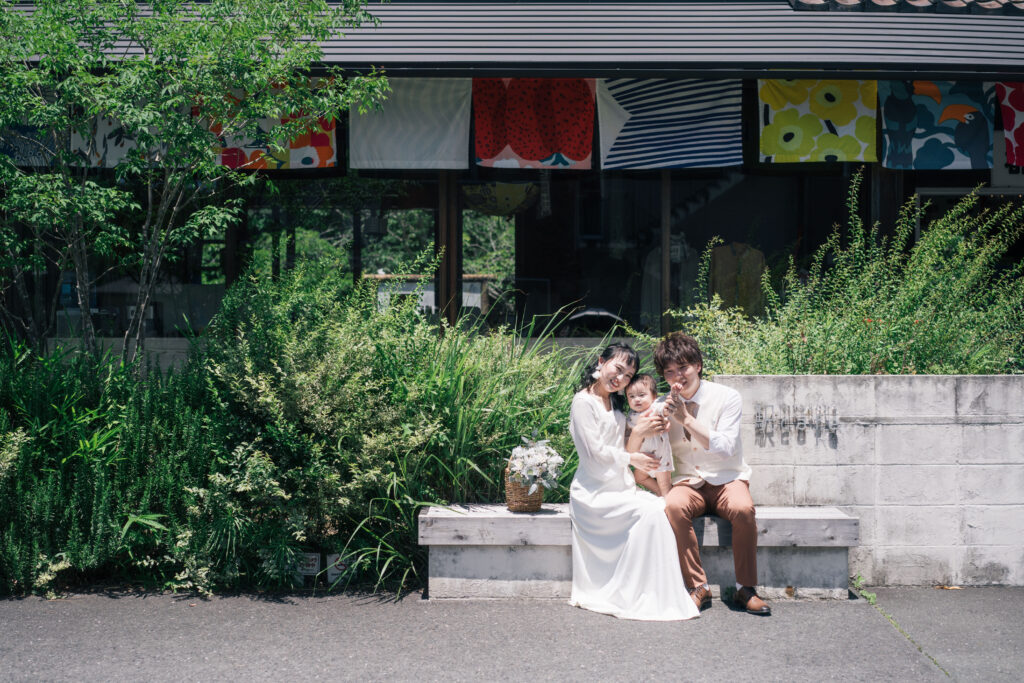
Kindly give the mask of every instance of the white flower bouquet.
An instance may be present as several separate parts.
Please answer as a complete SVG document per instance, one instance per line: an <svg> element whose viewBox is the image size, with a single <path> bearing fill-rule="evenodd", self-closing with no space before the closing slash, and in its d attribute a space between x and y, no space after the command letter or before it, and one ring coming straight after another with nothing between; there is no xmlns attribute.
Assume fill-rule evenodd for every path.
<svg viewBox="0 0 1024 683"><path fill-rule="evenodd" d="M533 441L523 436L524 446L516 446L512 451L509 463L509 479L520 485L529 487L527 496L534 494L540 486L550 489L556 485L564 459L552 448L548 444L547 440Z"/></svg>

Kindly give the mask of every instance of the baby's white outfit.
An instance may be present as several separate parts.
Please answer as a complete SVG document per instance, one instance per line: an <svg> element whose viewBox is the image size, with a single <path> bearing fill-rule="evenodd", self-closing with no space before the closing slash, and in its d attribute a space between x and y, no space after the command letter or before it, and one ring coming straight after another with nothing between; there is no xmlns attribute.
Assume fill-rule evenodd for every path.
<svg viewBox="0 0 1024 683"><path fill-rule="evenodd" d="M645 438L640 448L640 452L651 453L659 460L659 465L654 472L672 472L674 469L671 446L667 431L655 436ZM627 423L631 429L635 427L637 421L642 413L632 412L627 416ZM664 402L654 402L649 409L653 414L662 414L664 409Z"/></svg>

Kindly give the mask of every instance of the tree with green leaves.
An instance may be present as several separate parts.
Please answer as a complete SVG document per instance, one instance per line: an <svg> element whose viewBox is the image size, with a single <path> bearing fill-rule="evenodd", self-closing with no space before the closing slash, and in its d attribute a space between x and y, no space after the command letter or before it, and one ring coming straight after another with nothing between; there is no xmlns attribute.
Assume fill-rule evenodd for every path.
<svg viewBox="0 0 1024 683"><path fill-rule="evenodd" d="M355 0L210 0L204 3L181 0L38 0L30 9L0 0L0 135L4 136L0 161L0 290L11 289L22 303L17 314L5 308L8 325L36 343L52 328L52 306L42 312L36 300L44 269L73 269L85 347L99 350L89 304L99 265L123 267L139 284L135 307L124 338L124 361L130 361L143 350L146 312L163 267L186 245L239 219L242 206L227 190L255 181L254 173L222 165L218 155L225 142L240 138L264 138L278 151L321 121L335 118L355 104L362 110L381 100L388 89L385 78L376 73L351 77L321 65L321 43L348 28L376 20ZM106 155L94 127L102 120L115 122L127 150L115 163L95 163ZM267 119L279 122L266 130Z"/></svg>

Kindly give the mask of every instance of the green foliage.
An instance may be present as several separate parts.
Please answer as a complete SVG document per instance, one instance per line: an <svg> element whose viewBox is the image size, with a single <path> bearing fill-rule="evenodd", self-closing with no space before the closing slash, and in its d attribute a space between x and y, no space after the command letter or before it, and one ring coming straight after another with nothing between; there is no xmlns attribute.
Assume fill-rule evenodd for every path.
<svg viewBox="0 0 1024 683"><path fill-rule="evenodd" d="M923 228L916 242L913 233L923 211L911 201L905 205L891 234L883 234L878 226L864 227L856 204L860 175L854 178L848 205L850 218L845 230L837 228L815 254L808 272L803 273L791 262L781 291L775 291L765 277L766 316L754 319L746 318L739 309L724 309L717 297L675 314L684 329L699 338L709 372L729 374L966 374L1019 373L1024 369L1024 262L1008 263L1005 255L1024 232L1024 207L1007 204L995 210L977 210L977 194L967 196L953 209Z"/></svg>
<svg viewBox="0 0 1024 683"><path fill-rule="evenodd" d="M413 209L388 212L387 217L387 230L382 236L366 236L363 251L364 272L376 272L381 269L390 273L399 273L421 253L433 246L435 219L433 210Z"/></svg>
<svg viewBox="0 0 1024 683"><path fill-rule="evenodd" d="M474 212L465 212L463 227L463 255L465 272L493 274L498 276L498 282L510 285L514 277L515 261L514 256L515 234L515 222L513 218L504 216L492 216Z"/></svg>
<svg viewBox="0 0 1024 683"><path fill-rule="evenodd" d="M132 367L121 366L112 359L58 351L42 355L8 339L0 352L0 592L48 591L59 581L101 575L147 575L158 585L173 578L183 561L168 529L179 528L187 520L182 491L204 479L212 457L223 444L215 409L203 405L206 386L199 375L188 373L164 376L153 370L142 380Z"/></svg>
<svg viewBox="0 0 1024 683"><path fill-rule="evenodd" d="M852 579L852 585L855 592L866 600L872 605L875 605L877 600L877 594L866 590L864 583L863 576L858 574Z"/></svg>
<svg viewBox="0 0 1024 683"><path fill-rule="evenodd" d="M265 475L280 484L282 495L247 501L243 510L279 524L278 538L291 537L294 551L309 545L341 552L352 569L348 577L396 586L414 584L425 560L416 540L416 513L423 504L501 500L501 472L512 448L535 430L565 455L572 451L566 426L574 376L561 352L543 353L504 330L484 335L478 329L438 328L418 311L417 298L393 299L394 305L380 309L375 283L363 282L348 299L340 295L348 286L348 278L330 264L306 262L276 283L252 279L232 290L211 333L206 359L217 395L235 417L236 443L267 458Z"/></svg>
<svg viewBox="0 0 1024 683"><path fill-rule="evenodd" d="M182 247L237 220L240 206L219 194L223 188L251 184L256 177L220 165L217 150L239 136L266 140L277 151L324 119L338 118L352 106L364 109L382 100L388 84L377 74L350 76L331 68L314 80L311 69L322 60L320 44L343 28L374 20L359 3L328 3L324 0L164 0L155 4L123 0L37 0L29 12L0 0L0 85L0 133L50 164L32 171L15 168L12 160L0 155L4 171L0 201L5 225L0 228L0 244L30 227L34 238L7 257L13 261L29 252L39 259L38 240L56 245L52 264L61 270L68 260L75 270L86 348L94 348L89 299L96 259L117 246L117 261L139 284L139 297L125 339L144 339L143 317L163 264L176 258ZM126 151L111 173L93 165L107 154L93 130L99 119L115 121ZM34 324L15 326L19 332L41 338ZM7 271L16 279L25 275L17 262ZM267 119L281 122L264 133ZM69 144L77 138L85 141L82 149Z"/></svg>
<svg viewBox="0 0 1024 683"><path fill-rule="evenodd" d="M334 261L304 261L277 281L251 276L230 289L203 345L179 371L138 373L111 360L60 352L42 356L12 342L0 352L0 591L20 593L96 576L121 576L163 587L204 591L243 586L286 587L293 585L297 554L310 551L340 552L348 569L342 580L400 589L418 585L427 559L417 542L417 513L424 505L503 500L502 473L511 451L525 435L548 440L567 460L558 489L548 492L548 500L563 500L576 463L568 431L568 411L580 360L504 330L488 332L472 327L439 327L419 312L417 298L391 297L392 305L381 307L375 285L365 282L350 292L350 279ZM437 265L420 262L406 272L428 271Z"/></svg>

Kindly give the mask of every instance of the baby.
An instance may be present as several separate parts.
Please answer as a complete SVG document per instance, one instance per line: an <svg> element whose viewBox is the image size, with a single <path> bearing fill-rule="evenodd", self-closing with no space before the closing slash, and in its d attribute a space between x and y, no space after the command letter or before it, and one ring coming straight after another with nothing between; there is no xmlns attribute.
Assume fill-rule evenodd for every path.
<svg viewBox="0 0 1024 683"><path fill-rule="evenodd" d="M631 410L627 420L630 429L634 427L639 417L649 409L659 414L664 406L663 402L654 403L657 398L657 386L655 378L651 374L642 373L635 376L624 391ZM651 453L661 461L654 474L660 495L665 496L671 488L671 473L673 469L671 446L666 432L644 440L640 448L642 452ZM637 470L635 474L638 484L645 478L651 478L651 473Z"/></svg>

